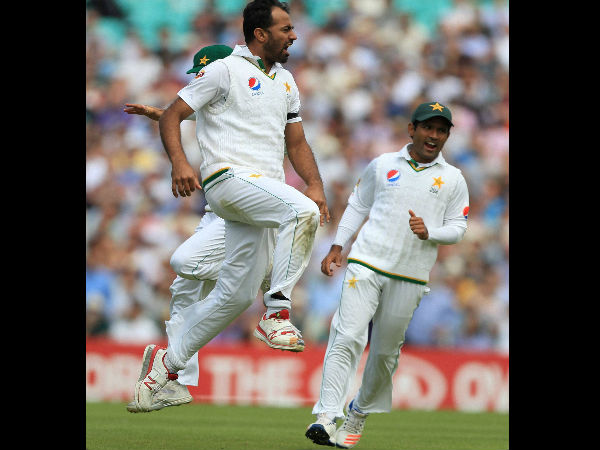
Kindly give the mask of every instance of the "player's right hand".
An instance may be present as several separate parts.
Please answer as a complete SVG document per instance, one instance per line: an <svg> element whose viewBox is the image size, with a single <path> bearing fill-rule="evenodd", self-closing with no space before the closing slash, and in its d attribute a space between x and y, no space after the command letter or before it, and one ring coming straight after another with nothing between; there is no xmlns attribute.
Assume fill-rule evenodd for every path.
<svg viewBox="0 0 600 450"><path fill-rule="evenodd" d="M330 267L333 262L337 267L341 267L342 257L341 253L342 247L338 245L332 245L330 250L326 257L322 260L321 267L321 272L328 276L333 276L333 269Z"/></svg>
<svg viewBox="0 0 600 450"><path fill-rule="evenodd" d="M197 175L193 168L185 161L173 165L171 174L172 180L172 193L177 199L178 194L184 197L189 196L197 189L201 190L202 188Z"/></svg>
<svg viewBox="0 0 600 450"><path fill-rule="evenodd" d="M123 112L130 114L143 115L150 118L157 121L162 113L161 109L146 105L126 103Z"/></svg>

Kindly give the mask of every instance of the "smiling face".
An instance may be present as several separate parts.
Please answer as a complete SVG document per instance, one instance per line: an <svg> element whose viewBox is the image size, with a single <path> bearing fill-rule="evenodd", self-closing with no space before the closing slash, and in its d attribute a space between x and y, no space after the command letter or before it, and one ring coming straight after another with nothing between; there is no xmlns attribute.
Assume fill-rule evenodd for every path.
<svg viewBox="0 0 600 450"><path fill-rule="evenodd" d="M411 123L408 124L409 135L413 138L413 142L408 149L411 156L414 160L420 163L428 163L432 161L438 156L450 134L450 125L447 120L441 117L434 117L418 123L416 127Z"/></svg>
<svg viewBox="0 0 600 450"><path fill-rule="evenodd" d="M266 62L271 63L277 62L282 63L288 62L289 54L287 48L293 44L293 41L297 39L289 14L279 7L273 7L271 11L273 22L271 26L265 30L267 35L267 39L263 46L264 54Z"/></svg>

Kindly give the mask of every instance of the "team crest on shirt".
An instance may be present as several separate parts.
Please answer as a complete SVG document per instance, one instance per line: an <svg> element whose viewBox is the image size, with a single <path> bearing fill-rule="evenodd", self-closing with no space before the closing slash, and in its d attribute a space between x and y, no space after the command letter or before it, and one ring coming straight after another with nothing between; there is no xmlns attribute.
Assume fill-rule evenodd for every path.
<svg viewBox="0 0 600 450"><path fill-rule="evenodd" d="M252 96L263 95L263 91L260 91L261 87L261 85L260 80L254 77L250 77L248 80L248 85L249 89L253 92L251 94Z"/></svg>
<svg viewBox="0 0 600 450"><path fill-rule="evenodd" d="M463 210L463 214L465 219L468 219L469 207L470 206L466 206Z"/></svg>
<svg viewBox="0 0 600 450"><path fill-rule="evenodd" d="M386 175L387 181L389 186L397 186L401 175L399 171L395 169L393 169L388 171Z"/></svg>
<svg viewBox="0 0 600 450"><path fill-rule="evenodd" d="M433 193L434 194L439 194L439 192L445 182L443 181L441 176L437 177L433 177L434 182L430 188L429 192Z"/></svg>

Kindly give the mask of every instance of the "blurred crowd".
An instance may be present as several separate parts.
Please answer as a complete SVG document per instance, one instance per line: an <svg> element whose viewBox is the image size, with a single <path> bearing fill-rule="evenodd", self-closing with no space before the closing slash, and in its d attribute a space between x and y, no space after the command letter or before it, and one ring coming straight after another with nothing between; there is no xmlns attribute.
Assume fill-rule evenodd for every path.
<svg viewBox="0 0 600 450"><path fill-rule="evenodd" d="M447 161L461 169L469 186L470 206L467 234L459 244L439 247L439 256L430 278L431 292L423 298L407 331L405 345L508 352L509 283L508 204L508 0L290 0L291 16L298 36L285 67L292 72L300 90L304 129L323 176L332 222L318 229L313 255L307 269L293 293L292 320L309 344L327 342L330 321L339 301L345 264L330 278L320 273L320 262L329 249L350 192L369 161L381 153L397 151L410 141L407 130L411 110L421 102L435 100L452 108L454 126L442 153ZM124 103L140 103L165 108L194 76L186 73L197 50L209 44L243 45L241 13L246 0L144 0L87 0L86 9L86 336L104 336L126 342L146 343L166 337L164 322L169 316L170 285L175 276L168 262L172 253L193 232L204 213L205 199L198 190L190 198L174 198L171 192L170 165L160 139L156 121L123 112ZM251 333L264 309L260 292L256 302L211 343L245 340L255 343ZM193 121L182 122L182 142L191 165L200 166ZM302 191L303 183L286 159L286 182Z"/></svg>

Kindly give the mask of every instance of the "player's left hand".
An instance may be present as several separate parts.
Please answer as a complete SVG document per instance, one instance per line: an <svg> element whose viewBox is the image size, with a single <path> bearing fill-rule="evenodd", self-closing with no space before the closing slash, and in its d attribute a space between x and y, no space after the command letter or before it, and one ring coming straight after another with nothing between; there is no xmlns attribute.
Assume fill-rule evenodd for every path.
<svg viewBox="0 0 600 450"><path fill-rule="evenodd" d="M315 184L308 186L303 194L305 195L316 203L319 208L320 212L320 226L324 225L325 221L329 223L330 221L330 216L324 191L322 184Z"/></svg>
<svg viewBox="0 0 600 450"><path fill-rule="evenodd" d="M427 240L429 236L427 227L426 227L422 218L417 216L412 210L408 210L409 214L410 214L409 225L414 234L416 234L419 239L423 240Z"/></svg>

